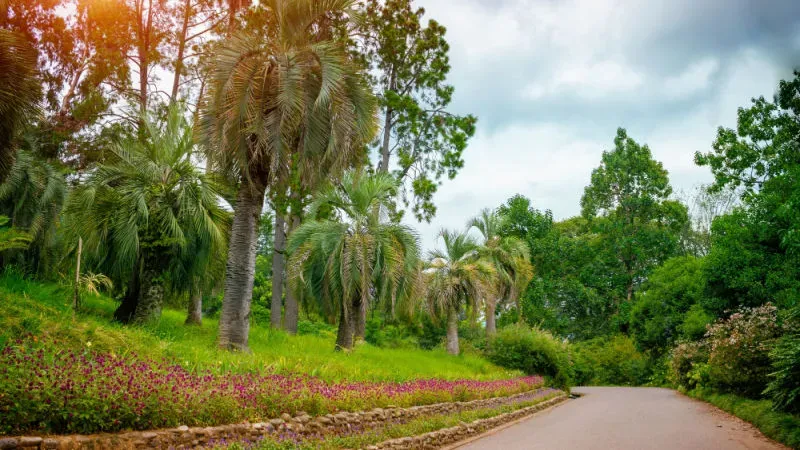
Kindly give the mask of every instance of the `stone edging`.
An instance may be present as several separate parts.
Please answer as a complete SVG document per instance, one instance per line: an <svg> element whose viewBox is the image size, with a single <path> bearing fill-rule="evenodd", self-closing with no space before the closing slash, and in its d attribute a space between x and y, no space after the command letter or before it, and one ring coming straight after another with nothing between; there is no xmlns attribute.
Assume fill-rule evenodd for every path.
<svg viewBox="0 0 800 450"><path fill-rule="evenodd" d="M177 428L148 431L138 431L89 435L73 435L6 437L0 436L0 450L23 449L47 449L68 450L86 448L99 449L130 450L144 448L193 448L221 439L234 440L255 439L278 432L288 432L305 436L346 432L356 427L367 429L379 426L389 422L398 423L406 422L421 416L462 412L460 411L496 406L547 388L543 387L510 396L481 399L464 402L448 402L402 408L395 407L375 408L369 411L355 412L342 412L313 417L304 412L300 412L294 417L288 414L265 422L232 424L210 427L194 427L182 426Z"/></svg>
<svg viewBox="0 0 800 450"><path fill-rule="evenodd" d="M469 423L464 423L451 427L415 436L392 439L378 444L366 447L367 450L395 449L399 450L416 449L434 449L462 441L471 437L477 436L502 425L519 420L537 412L555 405L568 399L565 393L544 402L507 413L484 419L479 419Z"/></svg>

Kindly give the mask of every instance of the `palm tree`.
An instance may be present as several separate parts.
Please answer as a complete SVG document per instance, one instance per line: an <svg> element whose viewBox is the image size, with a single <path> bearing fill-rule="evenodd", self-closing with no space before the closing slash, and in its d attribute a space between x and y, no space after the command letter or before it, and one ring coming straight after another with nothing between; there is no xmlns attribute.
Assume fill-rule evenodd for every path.
<svg viewBox="0 0 800 450"><path fill-rule="evenodd" d="M468 222L468 227L475 228L481 233L483 241L479 250L480 254L493 265L496 273L496 296L485 297L486 334L491 335L496 333L496 306L503 300L515 303L517 310L519 321L522 322L522 313L519 302L519 297L533 276L533 268L529 260L529 250L527 244L514 236L500 236L501 218L496 212L489 209L483 209L479 215Z"/></svg>
<svg viewBox="0 0 800 450"><path fill-rule="evenodd" d="M25 139L21 141L23 147L17 153L10 171L5 180L0 186L0 213L10 218L10 223L16 229L25 230L33 240L27 250L14 255L21 265L31 271L44 275L51 275L58 258L59 238L57 231L60 220L60 216L67 194L67 184L64 176L55 164L35 156L38 144L35 139Z"/></svg>
<svg viewBox="0 0 800 450"><path fill-rule="evenodd" d="M343 42L322 40L314 36L315 25L330 15L345 14L355 0L268 0L260 3L275 16L274 37L243 34L233 35L219 50L201 120L202 135L208 156L214 166L239 182L228 255L224 296L220 322L219 345L224 348L247 350L258 224L267 187L280 194L287 191L292 173L302 174L304 180L319 180L338 173L363 154L364 144L372 139L376 131L376 101L360 70L351 60ZM282 267L272 267L277 273Z"/></svg>
<svg viewBox="0 0 800 450"><path fill-rule="evenodd" d="M389 174L366 175L362 172L350 171L343 176L340 183L322 190L316 197L309 210L309 217L315 217L322 208L339 220L330 219L306 221L290 235L287 248L291 256L289 262L289 285L303 301L313 304L327 316L337 315L339 320L336 349L352 349L358 319L370 302L381 301L401 302L413 298L414 288L418 279L419 255L418 237L410 227L392 222L379 211L390 203L398 187L396 179Z"/></svg>
<svg viewBox="0 0 800 450"><path fill-rule="evenodd" d="M455 356L459 353L458 330L458 317L462 310L476 311L479 307L481 299L494 295L492 285L496 273L491 263L480 257L478 244L475 238L466 233L442 230L439 235L444 244L444 250L435 250L430 252L425 271L430 310L436 316L445 316L447 329L447 351Z"/></svg>
<svg viewBox="0 0 800 450"><path fill-rule="evenodd" d="M25 38L7 30L0 29L0 93L0 184L4 181L11 168L14 160L15 150L14 140L18 137L20 131L31 122L38 112L38 102L41 96L41 85L37 77L37 53Z"/></svg>
<svg viewBox="0 0 800 450"><path fill-rule="evenodd" d="M228 214L220 206L219 186L192 162L193 142L192 131L179 107L172 106L165 124L160 125L145 117L145 139L125 140L115 147L111 161L97 167L84 184L79 185L70 197L66 210L69 232L84 240L87 253L96 259L95 263L118 280L128 280L127 291L122 303L115 313L115 318L123 322L142 323L158 319L167 282L178 286L184 275L201 273L202 269L186 265L203 264L225 247Z"/></svg>

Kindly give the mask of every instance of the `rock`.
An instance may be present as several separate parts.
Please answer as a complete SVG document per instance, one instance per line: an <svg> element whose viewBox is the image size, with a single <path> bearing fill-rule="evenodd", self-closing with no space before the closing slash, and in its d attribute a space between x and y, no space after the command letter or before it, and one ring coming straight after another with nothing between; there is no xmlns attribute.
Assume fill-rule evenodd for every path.
<svg viewBox="0 0 800 450"><path fill-rule="evenodd" d="M176 429L182 432L188 431L189 429L189 427L185 425L181 425L183 426L180 426Z"/></svg>
<svg viewBox="0 0 800 450"><path fill-rule="evenodd" d="M43 438L39 437L20 437L18 443L19 447L36 447L38 448L43 441Z"/></svg>
<svg viewBox="0 0 800 450"><path fill-rule="evenodd" d="M44 439L42 445L40 446L44 449L57 449L59 446L59 442L57 439L51 438L47 438L49 439Z"/></svg>
<svg viewBox="0 0 800 450"><path fill-rule="evenodd" d="M287 422L291 420L293 418L287 413L282 413L280 417L283 421Z"/></svg>
<svg viewBox="0 0 800 450"><path fill-rule="evenodd" d="M268 422L276 428L278 428L285 424L284 420L277 418L276 419L272 419Z"/></svg>
<svg viewBox="0 0 800 450"><path fill-rule="evenodd" d="M158 433L152 432L144 432L139 436L143 439L148 441L158 437Z"/></svg>
<svg viewBox="0 0 800 450"><path fill-rule="evenodd" d="M332 424L333 422L329 417L325 416L320 416L315 419L317 423L321 424L326 426Z"/></svg>
<svg viewBox="0 0 800 450"><path fill-rule="evenodd" d="M17 439L13 438L0 438L0 450L14 449L18 448L18 443Z"/></svg>

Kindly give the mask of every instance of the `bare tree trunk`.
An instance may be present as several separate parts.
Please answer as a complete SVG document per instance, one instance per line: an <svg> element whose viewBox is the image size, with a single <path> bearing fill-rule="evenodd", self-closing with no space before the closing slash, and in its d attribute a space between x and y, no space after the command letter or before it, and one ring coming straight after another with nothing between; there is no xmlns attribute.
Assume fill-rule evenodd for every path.
<svg viewBox="0 0 800 450"><path fill-rule="evenodd" d="M285 306L284 329L291 334L297 334L299 315L299 306L297 298L294 291L288 287L289 283L284 272L284 277L287 287L285 295ZM294 213L291 217L290 228L287 237L300 225L300 217Z"/></svg>
<svg viewBox="0 0 800 450"><path fill-rule="evenodd" d="M490 300L486 302L485 311L486 319L486 334L488 338L496 333L496 308L497 300Z"/></svg>
<svg viewBox="0 0 800 450"><path fill-rule="evenodd" d="M381 148L381 164L379 168L380 171L385 173L389 171L390 149L390 144L392 120L392 110L388 107L385 113L385 120L383 130L383 138Z"/></svg>
<svg viewBox="0 0 800 450"><path fill-rule="evenodd" d="M80 278L82 247L82 238L79 236L78 245L76 259L75 282L74 288L73 309L73 314L77 311L80 306Z"/></svg>
<svg viewBox="0 0 800 450"><path fill-rule="evenodd" d="M182 28L178 38L176 62L173 78L173 83L171 95L171 102L176 102L177 100L182 73L184 65L183 61L186 44L186 40L189 26L190 18L192 11L191 4L191 0L185 0L184 4Z"/></svg>
<svg viewBox="0 0 800 450"><path fill-rule="evenodd" d="M255 262L257 246L258 224L263 204L266 185L263 181L263 174L257 173L245 178L240 186L235 207L226 269L225 288L219 327L219 346L226 349L248 351L249 321L255 270Z"/></svg>
<svg viewBox="0 0 800 450"><path fill-rule="evenodd" d="M190 292L190 296L189 300L187 318L185 322L186 325L202 325L202 290L200 290L196 282Z"/></svg>
<svg viewBox="0 0 800 450"><path fill-rule="evenodd" d="M160 273L153 268L145 267L142 274L141 281L142 288L140 298L136 307L132 322L138 324L144 324L156 322L160 319L165 288L159 278Z"/></svg>
<svg viewBox="0 0 800 450"><path fill-rule="evenodd" d="M458 314L455 308L449 308L447 315L447 337L446 346L447 352L453 355L457 355L460 354L458 336Z"/></svg>
<svg viewBox="0 0 800 450"><path fill-rule="evenodd" d="M281 317L283 286L285 258L285 244L286 240L285 221L282 214L276 212L275 219L274 240L272 262L272 281L271 318L270 322L273 329L281 329Z"/></svg>
<svg viewBox="0 0 800 450"><path fill-rule="evenodd" d="M354 333L352 319L352 312L353 304L347 305L348 311L345 310L346 307L344 299L340 308L340 313L336 345L335 351L350 350L353 346L353 339Z"/></svg>

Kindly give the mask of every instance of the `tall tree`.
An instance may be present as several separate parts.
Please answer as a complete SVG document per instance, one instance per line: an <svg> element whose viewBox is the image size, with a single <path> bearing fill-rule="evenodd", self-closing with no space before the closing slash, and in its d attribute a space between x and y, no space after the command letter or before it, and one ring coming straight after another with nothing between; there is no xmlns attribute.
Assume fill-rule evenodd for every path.
<svg viewBox="0 0 800 450"><path fill-rule="evenodd" d="M601 165L592 172L590 185L586 187L581 202L583 216L593 221L596 229L606 238L612 252L617 255L624 280L624 295L627 302L631 301L635 287L651 269L674 253L677 246L678 234L688 219L686 207L678 202L668 200L672 192L667 173L660 162L654 160L648 145L638 145L623 128L619 128L614 141L614 150L603 152Z"/></svg>
<svg viewBox="0 0 800 450"><path fill-rule="evenodd" d="M455 355L459 354L458 329L459 314L463 312L476 312L480 306L481 299L490 297L494 295L492 284L496 275L491 263L480 257L478 243L473 237L465 233L442 230L439 236L445 245L443 250L436 249L430 252L425 268L427 295L430 310L436 316L446 318L446 346L448 353Z"/></svg>
<svg viewBox="0 0 800 450"><path fill-rule="evenodd" d="M346 350L352 348L361 311L367 310L371 302L387 299L394 301L411 299L419 264L419 246L417 234L409 227L391 222L379 210L390 202L397 189L397 181L388 174L367 175L361 172L347 172L337 186L331 186L319 193L309 209L312 217L322 208L329 209L338 220L317 220L307 221L298 227L289 238L288 249L291 255L289 283L302 299L319 304L318 308L329 316L338 313L339 320L336 349Z"/></svg>
<svg viewBox="0 0 800 450"><path fill-rule="evenodd" d="M275 39L265 39L263 35L239 34L227 41L219 50L202 118L204 141L210 159L219 168L239 180L226 273L225 292L220 323L219 345L224 348L247 350L258 225L267 186L287 186L293 157L297 156L298 170L308 173L335 173L375 135L375 101L358 67L352 63L343 44L337 41L321 41L309 33L316 23L331 14L346 14L354 0L333 0L325 3L308 0L271 0L262 3L275 17Z"/></svg>
<svg viewBox="0 0 800 450"><path fill-rule="evenodd" d="M513 236L504 237L500 233L502 226L502 218L498 213L489 209L484 209L479 215L468 222L468 227L477 229L484 240L479 248L480 255L493 265L496 275L494 296L484 298L485 308L486 332L490 336L496 333L496 307L504 301L515 304L519 321L523 321L523 315L519 301L519 297L530 281L533 275L533 268L529 260L530 256L527 244L522 240Z"/></svg>
<svg viewBox="0 0 800 450"><path fill-rule="evenodd" d="M476 118L471 115L460 116L448 110L455 89L445 81L450 68L448 52L449 46L445 39L445 28L434 20L429 20L427 26L422 26L423 8L413 9L410 0L367 0L365 4L361 32L365 35L363 53L375 76L373 82L379 94L383 123L382 133L375 143L380 155L379 171L392 172L402 183L401 197L407 206L411 207L418 220L430 221L437 211L432 199L443 177L454 178L464 162L462 154L475 130Z"/></svg>
<svg viewBox="0 0 800 450"><path fill-rule="evenodd" d="M737 125L735 129L720 127L710 152L695 154L696 163L711 169L715 181L709 189L712 193L735 188L741 195L742 205L729 214L717 218L712 224L711 247L704 266L708 282L705 307L716 314L740 306L758 306L770 300L781 307L792 307L800 294L800 220L800 110L800 72L796 72L793 79L780 81L775 99L769 101L761 97L753 99L749 107L738 109Z"/></svg>

